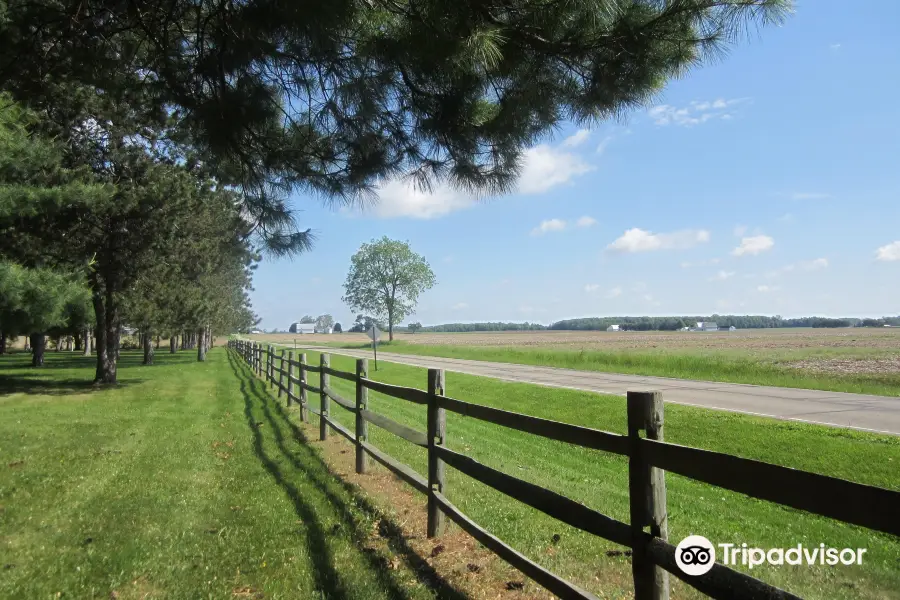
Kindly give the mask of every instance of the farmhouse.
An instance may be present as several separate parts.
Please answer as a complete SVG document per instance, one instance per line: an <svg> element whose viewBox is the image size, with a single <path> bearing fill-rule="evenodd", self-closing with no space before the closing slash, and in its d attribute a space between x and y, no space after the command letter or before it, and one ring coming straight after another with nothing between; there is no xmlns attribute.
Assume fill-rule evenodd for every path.
<svg viewBox="0 0 900 600"><path fill-rule="evenodd" d="M305 334L311 334L316 333L316 328L314 323L303 323L295 322L291 324L289 331L290 333Z"/></svg>
<svg viewBox="0 0 900 600"><path fill-rule="evenodd" d="M314 333L321 334L330 334L333 332L333 328L330 326L326 327L315 327L314 332Z"/></svg>
<svg viewBox="0 0 900 600"><path fill-rule="evenodd" d="M718 331L718 326L716 322L697 322L695 330L698 331Z"/></svg>
<svg viewBox="0 0 900 600"><path fill-rule="evenodd" d="M614 324L616 325L609 325L606 330L607 332L611 332L620 331L620 325Z"/></svg>

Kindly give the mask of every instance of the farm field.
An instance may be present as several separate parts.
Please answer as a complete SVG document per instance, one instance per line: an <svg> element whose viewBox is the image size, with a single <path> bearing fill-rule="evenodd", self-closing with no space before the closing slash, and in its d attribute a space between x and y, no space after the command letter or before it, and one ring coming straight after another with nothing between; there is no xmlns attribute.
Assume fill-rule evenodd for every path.
<svg viewBox="0 0 900 600"><path fill-rule="evenodd" d="M900 395L900 328L852 328L848 329L751 329L732 332L582 332L555 331L397 334L393 343L383 345L385 351L400 353L548 366L585 370L850 392L894 396ZM252 336L256 340L285 344L324 345L342 347L366 346L365 334L312 335L269 334Z"/></svg>
<svg viewBox="0 0 900 600"><path fill-rule="evenodd" d="M670 538L677 541L689 533L701 533L712 539L732 539L764 547L780 547L812 542L873 548L878 557L867 573L803 567L754 569L754 575L808 598L894 598L900 586L895 566L900 540L780 507L671 475L667 477ZM900 438L881 436L670 405L666 409L666 440L701 447L900 490L895 465L900 458ZM453 414L447 414L448 445L494 467L559 492L614 517L628 518L626 460L509 430ZM616 545L563 525L448 468L447 496L473 519L542 564L603 597L623 598L629 595L629 560L615 555ZM623 398L505 382L448 372L447 394L459 399L616 432L625 431L625 402ZM389 416L408 426L423 430L425 408L369 391L369 409ZM422 473L425 469L425 451L370 425L370 442ZM386 362L369 375L387 382L422 388L426 380L424 369ZM333 377L329 385L346 398L353 398L353 384ZM348 429L353 429L353 415L332 403L332 414ZM332 367L353 372L354 360L333 354ZM697 596L676 582L674 598ZM352 456L352 447L342 438L334 442ZM313 416L309 436L317 432L317 418ZM308 359L315 365L319 354L308 351ZM317 375L309 374L311 384L318 385Z"/></svg>

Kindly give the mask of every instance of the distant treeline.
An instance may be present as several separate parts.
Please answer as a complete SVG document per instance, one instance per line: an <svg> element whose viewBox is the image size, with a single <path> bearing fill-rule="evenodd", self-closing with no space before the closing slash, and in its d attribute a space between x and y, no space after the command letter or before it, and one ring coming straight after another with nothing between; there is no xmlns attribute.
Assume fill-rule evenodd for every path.
<svg viewBox="0 0 900 600"><path fill-rule="evenodd" d="M808 327L815 328L866 327L900 326L900 316L877 319L809 317L795 318L783 318L779 316L749 315L713 315L709 316L651 317L601 317L570 319L559 321L547 326L534 323L512 323L496 322L474 323L455 323L424 327L421 331L434 332L479 332L502 331L553 330L584 331L589 330L605 330L611 325L619 325L621 330L642 331L674 331L687 327L694 327L700 321L716 322L719 328L728 328L732 326L738 329L784 328Z"/></svg>

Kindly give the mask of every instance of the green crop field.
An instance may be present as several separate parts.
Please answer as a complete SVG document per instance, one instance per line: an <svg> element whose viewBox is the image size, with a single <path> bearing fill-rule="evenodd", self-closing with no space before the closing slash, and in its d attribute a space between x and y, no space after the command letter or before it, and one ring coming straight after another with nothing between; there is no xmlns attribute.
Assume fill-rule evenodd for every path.
<svg viewBox="0 0 900 600"><path fill-rule="evenodd" d="M123 352L119 386L95 391L88 383L93 375L91 359L48 353L46 369L31 370L22 354L0 357L0 597L153 598L469 598L428 573L428 563L412 559L404 538L371 539L390 507L373 505L329 472L315 444L307 443L317 425L299 426L296 407L285 408L235 355L216 348L205 363L195 363L193 353L160 354L154 367L140 367L138 355ZM825 544L869 549L861 566L757 568L755 576L810 598L895 598L900 587L900 540L671 476L667 477L671 540L696 532L718 542L746 542L760 547ZM669 405L666 415L666 440L732 453L899 490L900 439ZM627 469L624 459L547 440L449 414L448 445L497 468L558 491L617 518L627 520ZM449 470L446 495L477 521L537 561L606 598L631 597L629 558L606 553L623 548L565 526ZM626 427L624 399L447 373L447 393L461 399L620 432ZM420 429L424 424L424 408L371 393L370 408ZM370 425L373 443L424 472L424 452ZM377 380L424 387L425 370L383 362ZM521 597L547 597L529 581ZM333 378L335 389L352 398L350 383ZM352 359L333 357L333 366L352 371ZM678 582L673 598L697 596ZM352 415L335 406L334 413L349 427Z"/></svg>

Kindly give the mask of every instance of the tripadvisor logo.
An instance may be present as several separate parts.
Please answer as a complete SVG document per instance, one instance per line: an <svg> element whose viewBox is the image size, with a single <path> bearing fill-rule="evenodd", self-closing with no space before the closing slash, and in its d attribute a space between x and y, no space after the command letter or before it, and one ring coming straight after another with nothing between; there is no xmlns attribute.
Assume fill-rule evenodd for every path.
<svg viewBox="0 0 900 600"><path fill-rule="evenodd" d="M676 564L683 573L690 575L703 575L712 569L716 561L716 546L721 550L722 564L726 566L743 565L750 569L762 565L823 565L834 566L838 564L849 565L861 565L863 556L868 550L864 548L845 548L841 549L828 547L824 544L812 547L806 547L801 544L790 548L776 548L766 549L751 547L746 544L721 543L714 546L707 538L697 535L690 535L682 540L676 548L675 555Z"/></svg>
<svg viewBox="0 0 900 600"><path fill-rule="evenodd" d="M698 535L690 535L682 540L676 548L675 555L676 565L686 574L695 576L704 574L711 570L715 563L715 549L712 543L705 537Z"/></svg>

